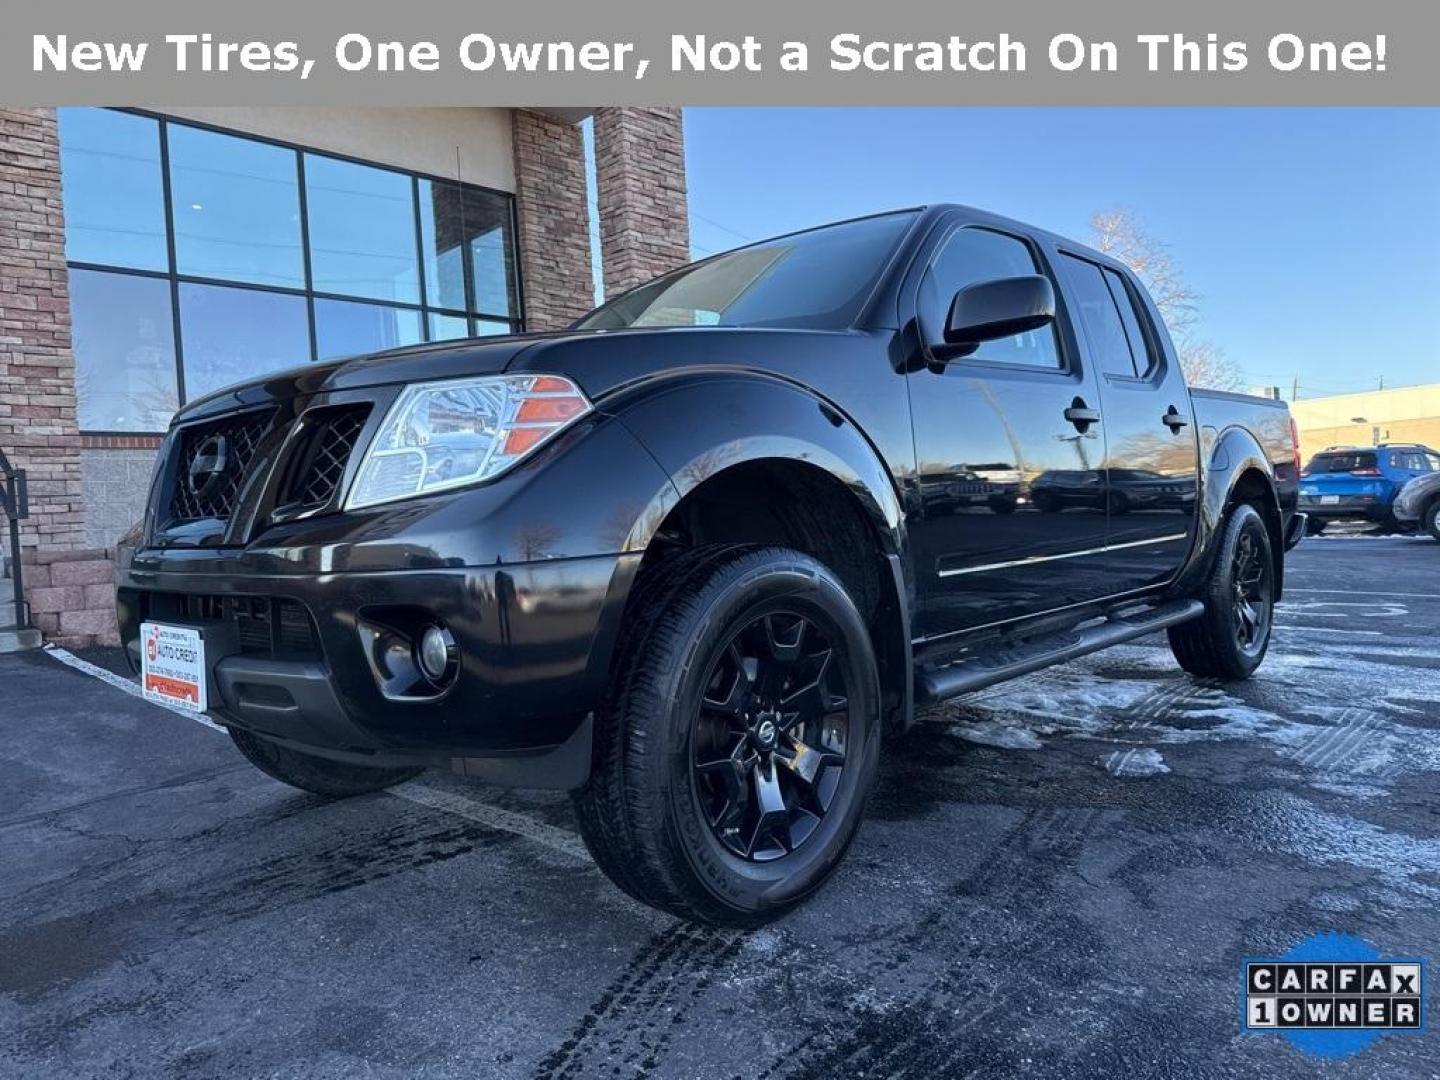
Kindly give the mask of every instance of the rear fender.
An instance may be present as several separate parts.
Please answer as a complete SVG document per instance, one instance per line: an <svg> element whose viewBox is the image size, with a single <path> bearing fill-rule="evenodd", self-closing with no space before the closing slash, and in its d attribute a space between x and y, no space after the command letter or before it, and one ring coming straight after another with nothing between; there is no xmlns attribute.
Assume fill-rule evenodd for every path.
<svg viewBox="0 0 1440 1080"><path fill-rule="evenodd" d="M1210 573L1227 511L1237 499L1258 500L1269 531L1275 567L1276 599L1280 598L1283 585L1283 529L1273 467L1255 436L1242 427L1232 425L1206 441L1202 489L1197 522L1199 537L1190 563L1176 582L1174 592L1181 595L1192 595Z"/></svg>

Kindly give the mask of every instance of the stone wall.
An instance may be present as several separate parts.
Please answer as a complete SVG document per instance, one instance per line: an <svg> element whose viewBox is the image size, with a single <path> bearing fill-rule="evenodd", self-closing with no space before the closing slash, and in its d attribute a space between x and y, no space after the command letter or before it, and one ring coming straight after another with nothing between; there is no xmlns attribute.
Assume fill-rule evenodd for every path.
<svg viewBox="0 0 1440 1080"><path fill-rule="evenodd" d="M84 524L74 378L56 119L54 109L0 108L0 445L15 466L27 470L31 516L23 524L23 544L26 549L66 550L84 543Z"/></svg>
<svg viewBox="0 0 1440 1080"><path fill-rule="evenodd" d="M85 508L85 543L88 548L112 548L122 534L143 517L149 483L153 472L156 454L154 445L140 448L85 447L81 451L82 492Z"/></svg>
<svg viewBox="0 0 1440 1080"><path fill-rule="evenodd" d="M582 136L578 125L535 111L515 110L512 121L518 236L527 330L560 329L592 308L594 298Z"/></svg>
<svg viewBox="0 0 1440 1080"><path fill-rule="evenodd" d="M119 643L116 615L114 575L114 550L106 548L32 552L22 555L22 572L33 625L52 643L68 648L83 648L95 645L115 645Z"/></svg>
<svg viewBox="0 0 1440 1080"><path fill-rule="evenodd" d="M681 109L675 108L635 107L603 107L594 116L596 178L604 288L607 299L690 261L687 194Z"/></svg>

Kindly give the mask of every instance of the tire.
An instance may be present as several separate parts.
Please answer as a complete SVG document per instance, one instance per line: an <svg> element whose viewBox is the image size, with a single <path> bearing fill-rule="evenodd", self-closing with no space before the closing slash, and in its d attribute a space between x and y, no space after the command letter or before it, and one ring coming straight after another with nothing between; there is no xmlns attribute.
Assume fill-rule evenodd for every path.
<svg viewBox="0 0 1440 1080"><path fill-rule="evenodd" d="M1259 512L1249 503L1234 505L1223 524L1212 571L1199 596L1206 608L1200 617L1167 630L1171 650L1183 669L1196 676L1233 680L1247 679L1262 662L1267 651L1273 626L1275 572L1269 533Z"/></svg>
<svg viewBox="0 0 1440 1080"><path fill-rule="evenodd" d="M335 761L299 752L259 736L231 727L228 732L240 751L252 764L271 777L298 789L331 798L343 798L379 791L410 779L422 772L420 768L385 768L355 765Z"/></svg>
<svg viewBox="0 0 1440 1080"><path fill-rule="evenodd" d="M1440 496L1431 500L1423 510L1420 517L1420 528L1424 529L1434 539L1440 542Z"/></svg>
<svg viewBox="0 0 1440 1080"><path fill-rule="evenodd" d="M1325 531L1327 523L1312 516L1307 518L1306 531L1306 536L1315 536L1320 535Z"/></svg>
<svg viewBox="0 0 1440 1080"><path fill-rule="evenodd" d="M731 927L757 927L796 905L828 879L855 835L877 767L881 729L878 669L864 620L834 573L806 555L777 547L709 546L675 556L643 576L628 612L610 688L596 713L593 774L573 798L582 837L599 866L620 888L642 902L690 920Z"/></svg>

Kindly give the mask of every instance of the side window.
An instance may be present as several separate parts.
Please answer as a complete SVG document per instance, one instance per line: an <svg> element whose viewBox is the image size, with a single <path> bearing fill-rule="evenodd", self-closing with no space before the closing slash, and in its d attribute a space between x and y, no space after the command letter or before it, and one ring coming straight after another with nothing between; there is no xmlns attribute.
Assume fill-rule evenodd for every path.
<svg viewBox="0 0 1440 1080"><path fill-rule="evenodd" d="M923 278L917 302L921 329L927 343L936 344L943 342L945 325L953 298L961 289L979 283L1041 272L1028 245L1015 237L985 229L969 227L960 229L951 236ZM1058 369L1061 363L1054 325L1004 339L983 343L967 359Z"/></svg>
<svg viewBox="0 0 1440 1080"><path fill-rule="evenodd" d="M1143 376L1149 372L1154 360L1148 341L1143 331L1133 294L1122 275L1113 269L1105 268L1104 275L1124 325L1137 375Z"/></svg>
<svg viewBox="0 0 1440 1080"><path fill-rule="evenodd" d="M1061 272L1077 298L1080 318L1091 357L1100 369L1109 374L1133 377L1141 373L1142 368L1132 352L1126 325L1102 268L1096 264L1070 255L1061 255Z"/></svg>

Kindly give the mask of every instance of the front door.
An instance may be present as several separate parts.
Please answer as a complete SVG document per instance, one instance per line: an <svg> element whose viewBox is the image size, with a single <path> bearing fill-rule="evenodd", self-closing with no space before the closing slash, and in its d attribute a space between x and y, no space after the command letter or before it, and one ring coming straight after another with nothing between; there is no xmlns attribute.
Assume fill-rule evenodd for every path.
<svg viewBox="0 0 1440 1080"><path fill-rule="evenodd" d="M1108 526L1105 552L1093 560L1096 575L1113 595L1165 583L1178 572L1190 548L1195 519L1198 478L1197 434L1189 394L1177 362L1171 362L1159 336L1158 319L1129 275L1079 254L1060 252L1057 262L1058 273L1100 384L1100 403L1106 435L1104 466L1107 489Z"/></svg>
<svg viewBox="0 0 1440 1080"><path fill-rule="evenodd" d="M917 577L917 629L922 637L933 637L1093 599L1106 591L1092 576L1092 556L1104 547L1106 527L1105 443L1096 378L1081 361L1076 340L1063 316L1058 324L982 345L967 357L946 356L942 330L951 300L960 288L986 281L1050 271L1037 246L1027 238L980 226L959 224L943 239L920 277L914 301L916 324L929 363L915 366L909 377L921 510L911 529Z"/></svg>

